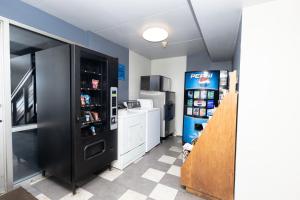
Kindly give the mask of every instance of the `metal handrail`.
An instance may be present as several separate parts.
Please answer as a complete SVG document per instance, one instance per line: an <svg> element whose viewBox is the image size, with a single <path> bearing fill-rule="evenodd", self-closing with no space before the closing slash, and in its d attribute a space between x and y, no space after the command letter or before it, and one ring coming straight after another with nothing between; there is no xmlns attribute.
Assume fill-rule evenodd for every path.
<svg viewBox="0 0 300 200"><path fill-rule="evenodd" d="M30 78L35 69L36 68L32 68L28 70L19 83L13 92L11 98L12 101L14 98L22 88L28 79L29 78Z"/></svg>

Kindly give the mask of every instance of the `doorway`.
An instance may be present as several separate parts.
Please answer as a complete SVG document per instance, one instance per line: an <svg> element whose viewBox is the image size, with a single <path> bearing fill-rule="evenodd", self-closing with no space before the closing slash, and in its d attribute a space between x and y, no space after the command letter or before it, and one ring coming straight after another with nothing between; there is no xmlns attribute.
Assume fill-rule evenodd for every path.
<svg viewBox="0 0 300 200"><path fill-rule="evenodd" d="M18 185L29 180L40 172L38 161L37 142L37 119L38 113L36 109L35 68L35 53L42 50L66 44L60 39L53 39L56 37L47 36L37 30L30 30L26 25L12 23L9 19L0 17L0 121L0 194L13 189L14 185Z"/></svg>
<svg viewBox="0 0 300 200"><path fill-rule="evenodd" d="M12 139L12 150L13 180L15 185L40 173L41 170L39 166L38 157L38 133L37 118L39 114L36 108L38 103L36 97L36 68L44 66L36 66L35 57L36 52L58 46L65 44L64 43L46 36L24 29L14 25L9 25L10 41L10 70L11 113Z"/></svg>

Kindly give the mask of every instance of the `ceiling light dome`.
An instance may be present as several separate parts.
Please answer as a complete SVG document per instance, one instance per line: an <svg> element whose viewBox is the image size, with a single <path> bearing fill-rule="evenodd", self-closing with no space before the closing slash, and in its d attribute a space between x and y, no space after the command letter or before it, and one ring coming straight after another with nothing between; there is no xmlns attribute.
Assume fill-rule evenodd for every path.
<svg viewBox="0 0 300 200"><path fill-rule="evenodd" d="M157 27L154 27L146 29L143 33L143 38L148 41L153 42L160 42L168 38L168 32L164 29Z"/></svg>

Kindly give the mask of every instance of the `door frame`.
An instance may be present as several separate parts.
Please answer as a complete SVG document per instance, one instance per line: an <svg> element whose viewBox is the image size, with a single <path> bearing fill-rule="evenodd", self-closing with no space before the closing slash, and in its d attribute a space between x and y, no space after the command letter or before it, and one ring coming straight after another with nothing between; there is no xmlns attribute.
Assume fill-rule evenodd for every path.
<svg viewBox="0 0 300 200"><path fill-rule="evenodd" d="M77 43L56 35L38 29L33 27L10 19L0 16L0 56L0 115L0 119L3 120L2 125L0 125L0 161L2 158L4 162L0 162L0 175L4 177L3 182L3 186L4 192L11 190L16 187L26 184L34 182L42 178L41 173L27 180L14 184L13 179L13 160L12 137L12 132L13 130L11 122L11 93L10 58L10 41L9 26L12 25L58 40L66 43L73 44L78 46L85 47L84 45ZM0 194L3 193L0 182Z"/></svg>
<svg viewBox="0 0 300 200"><path fill-rule="evenodd" d="M4 142L5 138L3 137L4 133L3 120L3 93L4 89L2 81L3 79L3 57L4 47L3 42L4 34L4 30L3 26L4 22L0 20L0 121L1 119L0 124L0 194L4 192L5 192L5 183L6 185L5 173L4 154L5 156L4 149Z"/></svg>
<svg viewBox="0 0 300 200"><path fill-rule="evenodd" d="M1 106L0 110L0 114L2 122L0 128L0 161L2 158L3 162L0 162L0 174L3 180L0 179L2 186L1 191L5 192L13 188L12 175L12 170L13 164L11 159L12 157L12 146L11 123L11 99L10 101L11 96L10 71L10 55L9 32L9 20L5 18L0 17L0 32L1 36L0 45L0 102Z"/></svg>

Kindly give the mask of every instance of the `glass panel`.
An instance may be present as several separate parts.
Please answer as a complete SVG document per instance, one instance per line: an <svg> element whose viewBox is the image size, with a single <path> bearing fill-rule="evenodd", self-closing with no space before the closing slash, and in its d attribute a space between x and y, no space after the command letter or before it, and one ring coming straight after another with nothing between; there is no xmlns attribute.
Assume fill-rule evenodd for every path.
<svg viewBox="0 0 300 200"><path fill-rule="evenodd" d="M106 88L107 60L99 60L88 58L83 55L81 58L81 100L80 98L81 106L81 123L82 121L81 130L81 137L91 137L95 136L108 127L108 124L106 124L106 118L107 108L102 104L106 99L105 92L106 94Z"/></svg>
<svg viewBox="0 0 300 200"><path fill-rule="evenodd" d="M10 39L11 85L12 122L12 127L24 126L37 123L37 118L38 114L36 108L37 103L36 98L36 92L35 53L39 51L66 44L53 39L27 30L11 25L10 28ZM38 132L36 128L35 130L29 130L18 132L12 132L13 154L13 178L14 182L18 182L30 177L40 171L38 164L37 137Z"/></svg>
<svg viewBox="0 0 300 200"><path fill-rule="evenodd" d="M18 132L13 133L12 137L13 143L13 173L14 177L13 178L14 182L18 182L25 178L25 177L29 177L35 174L40 171L38 164L37 140L37 129L33 129L35 130L31 130Z"/></svg>
<svg viewBox="0 0 300 200"><path fill-rule="evenodd" d="M35 79L36 81L35 72L35 52L43 50L64 44L64 43L24 29L14 26L10 26L10 37L11 77L12 109L12 125L15 126L27 124L36 123L37 114L36 111L36 94Z"/></svg>

